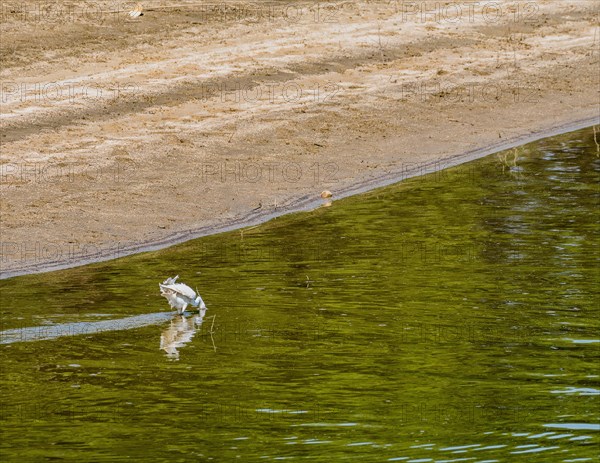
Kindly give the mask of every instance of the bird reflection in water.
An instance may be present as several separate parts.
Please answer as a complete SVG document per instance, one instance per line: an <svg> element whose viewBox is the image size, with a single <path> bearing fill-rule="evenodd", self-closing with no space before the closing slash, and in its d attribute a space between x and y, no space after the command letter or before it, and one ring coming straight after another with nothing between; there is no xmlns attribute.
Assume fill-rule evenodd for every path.
<svg viewBox="0 0 600 463"><path fill-rule="evenodd" d="M160 349L165 351L168 358L172 360L179 360L179 348L183 347L191 341L197 331L201 326L207 309L201 309L198 314L187 317L183 315L175 315L171 321L169 326L162 331L160 341Z"/></svg>

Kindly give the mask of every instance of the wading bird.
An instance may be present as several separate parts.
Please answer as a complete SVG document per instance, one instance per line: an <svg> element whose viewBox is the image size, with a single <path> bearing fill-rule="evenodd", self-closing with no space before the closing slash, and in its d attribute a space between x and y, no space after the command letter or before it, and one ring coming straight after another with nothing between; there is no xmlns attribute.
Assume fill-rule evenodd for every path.
<svg viewBox="0 0 600 463"><path fill-rule="evenodd" d="M178 275L173 278L167 278L163 283L159 283L162 297L163 295L168 301L170 306L177 309L178 314L183 314L185 311L188 305L201 308L199 310L206 310L206 307L200 295L198 294L191 288L185 284L175 282L179 277Z"/></svg>

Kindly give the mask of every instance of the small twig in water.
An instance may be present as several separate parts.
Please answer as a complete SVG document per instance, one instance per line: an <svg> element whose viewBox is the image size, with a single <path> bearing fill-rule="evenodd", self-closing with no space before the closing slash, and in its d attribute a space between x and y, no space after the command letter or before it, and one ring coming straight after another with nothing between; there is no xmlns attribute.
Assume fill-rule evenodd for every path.
<svg viewBox="0 0 600 463"><path fill-rule="evenodd" d="M244 232L247 231L257 228L260 225L254 225L256 226L248 227L245 229L241 229L240 232L241 240L243 240L244 236ZM262 208L262 203L261 206Z"/></svg>
<svg viewBox="0 0 600 463"><path fill-rule="evenodd" d="M593 126L594 140L597 150L597 154L596 152L597 157L600 157L600 145L597 138L597 133L596 126Z"/></svg>
<svg viewBox="0 0 600 463"><path fill-rule="evenodd" d="M518 148L514 148L513 151L513 166L515 167L517 166L517 162L519 158L519 150L516 149Z"/></svg>
<svg viewBox="0 0 600 463"><path fill-rule="evenodd" d="M503 173L504 173L507 166L508 166L507 159L508 154L505 152L500 152L502 153L497 153L497 157L502 166L502 169Z"/></svg>
<svg viewBox="0 0 600 463"><path fill-rule="evenodd" d="M209 333L210 333L212 343L214 351L215 353L217 350L213 336L214 330L213 330L216 317L216 313L214 316L213 314L213 318L211 326Z"/></svg>

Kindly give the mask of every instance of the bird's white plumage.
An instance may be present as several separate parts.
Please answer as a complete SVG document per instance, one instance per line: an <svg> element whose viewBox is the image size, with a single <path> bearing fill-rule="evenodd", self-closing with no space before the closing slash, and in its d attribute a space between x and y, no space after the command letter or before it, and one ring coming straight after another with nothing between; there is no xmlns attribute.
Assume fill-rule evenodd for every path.
<svg viewBox="0 0 600 463"><path fill-rule="evenodd" d="M182 283L176 283L178 284L164 285L163 284L163 288L168 289L168 290L178 294L183 297L189 298L193 301L196 297L196 292L191 288L187 285Z"/></svg>
<svg viewBox="0 0 600 463"><path fill-rule="evenodd" d="M161 295L165 297L172 308L176 308L180 314L184 312L188 305L196 307L200 306L201 309L207 309L201 297L189 286L183 283L176 283L178 276L171 278L167 278L164 282L159 284Z"/></svg>

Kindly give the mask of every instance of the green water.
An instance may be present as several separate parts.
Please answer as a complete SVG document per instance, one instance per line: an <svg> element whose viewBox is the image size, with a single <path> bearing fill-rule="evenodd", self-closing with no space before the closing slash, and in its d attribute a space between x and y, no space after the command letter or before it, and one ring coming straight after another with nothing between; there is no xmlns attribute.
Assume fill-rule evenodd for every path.
<svg viewBox="0 0 600 463"><path fill-rule="evenodd" d="M498 155L337 202L309 213L294 214L248 230L204 238L165 250L70 270L1 280L1 462L58 461L248 462L278 460L328 462L564 462L597 460L600 447L600 351L598 186L600 163L591 128L527 145L501 162ZM176 274L193 287L198 287L209 309L205 315L174 316L159 293L158 282Z"/></svg>

